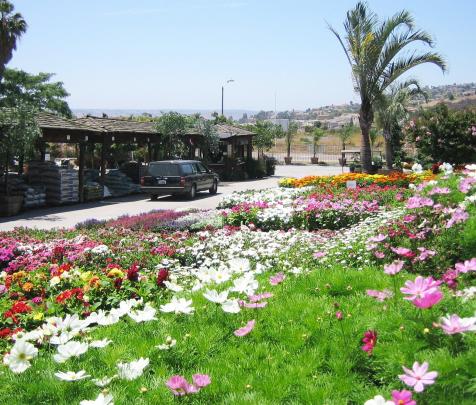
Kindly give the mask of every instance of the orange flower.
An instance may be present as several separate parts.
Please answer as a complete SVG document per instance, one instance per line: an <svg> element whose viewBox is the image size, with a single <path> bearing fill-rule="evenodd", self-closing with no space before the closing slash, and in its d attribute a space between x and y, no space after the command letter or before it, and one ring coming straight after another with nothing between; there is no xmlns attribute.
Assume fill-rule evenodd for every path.
<svg viewBox="0 0 476 405"><path fill-rule="evenodd" d="M12 279L14 282L19 280L26 276L26 272L24 271L20 271L18 272L17 272L12 275Z"/></svg>
<svg viewBox="0 0 476 405"><path fill-rule="evenodd" d="M96 276L93 276L89 281L89 286L94 288L95 287L99 287L101 284L100 278Z"/></svg>
<svg viewBox="0 0 476 405"><path fill-rule="evenodd" d="M31 282L27 282L25 283L24 283L22 287L23 291L28 292L30 292L34 287L34 286Z"/></svg>

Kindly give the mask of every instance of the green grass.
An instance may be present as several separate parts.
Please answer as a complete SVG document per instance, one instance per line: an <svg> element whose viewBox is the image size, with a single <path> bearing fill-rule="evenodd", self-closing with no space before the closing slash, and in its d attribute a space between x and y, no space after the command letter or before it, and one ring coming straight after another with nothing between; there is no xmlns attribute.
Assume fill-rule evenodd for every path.
<svg viewBox="0 0 476 405"><path fill-rule="evenodd" d="M116 404L169 404L177 402L188 404L359 404L379 393L388 397L391 389L402 389L403 385L398 379L402 365L412 366L414 360L430 362L430 368L440 373L436 384L428 387L418 403L445 404L451 403L472 404L476 393L476 336L445 336L431 325L439 313L456 312L462 316L471 316L475 308L468 304L463 311L447 293L445 300L434 309L422 313L400 297L380 303L365 295L366 289L394 288L390 278L379 269L370 268L360 271L343 268L328 270L314 268L310 273L296 277L288 277L282 285L267 289L275 294L265 309L245 310L236 315L226 314L198 294L193 297L196 313L190 317L158 313L159 320L140 325L127 318L112 326L95 329L90 336L95 339L109 337L114 343L103 349L91 349L83 356L60 365L51 360L54 350L42 351L29 370L17 376L4 369L0 377L1 404L74 404L83 399L94 399L101 390L88 380L71 383L59 381L53 372L84 369L95 378L116 374L116 362L148 357L151 363L142 377L134 381L115 380L109 387ZM164 384L172 374L182 374L190 379L193 373L208 373L213 383L195 395L179 399L174 398ZM376 329L379 335L374 354L370 357L360 349L362 334L368 329ZM256 327L247 337L234 337L233 331L251 319L256 319ZM168 334L177 339L177 345L169 351L161 351L153 347L163 342ZM345 319L339 322L335 317L337 307L344 313ZM402 284L406 277L400 273L397 283ZM140 393L143 386L148 391Z"/></svg>

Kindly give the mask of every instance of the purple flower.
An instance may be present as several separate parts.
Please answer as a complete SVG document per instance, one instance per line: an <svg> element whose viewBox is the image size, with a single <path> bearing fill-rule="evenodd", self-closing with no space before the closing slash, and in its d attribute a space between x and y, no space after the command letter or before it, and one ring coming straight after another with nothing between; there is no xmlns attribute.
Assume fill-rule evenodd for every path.
<svg viewBox="0 0 476 405"><path fill-rule="evenodd" d="M8 289L5 285L1 284L0 285L0 295L3 295L7 293L8 291Z"/></svg>

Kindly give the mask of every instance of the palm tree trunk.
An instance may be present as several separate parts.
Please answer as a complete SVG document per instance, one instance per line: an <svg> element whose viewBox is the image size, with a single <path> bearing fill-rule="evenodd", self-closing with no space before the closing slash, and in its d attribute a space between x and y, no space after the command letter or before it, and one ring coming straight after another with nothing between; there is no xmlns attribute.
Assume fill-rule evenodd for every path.
<svg viewBox="0 0 476 405"><path fill-rule="evenodd" d="M385 148L385 152L387 169L391 170L393 167L394 153L391 133L387 131L384 131Z"/></svg>
<svg viewBox="0 0 476 405"><path fill-rule="evenodd" d="M373 118L373 114L369 103L365 103L363 102L361 106L359 117L359 122L361 130L361 160L362 168L363 172L369 173L372 172L372 167L370 139L370 129L372 124Z"/></svg>

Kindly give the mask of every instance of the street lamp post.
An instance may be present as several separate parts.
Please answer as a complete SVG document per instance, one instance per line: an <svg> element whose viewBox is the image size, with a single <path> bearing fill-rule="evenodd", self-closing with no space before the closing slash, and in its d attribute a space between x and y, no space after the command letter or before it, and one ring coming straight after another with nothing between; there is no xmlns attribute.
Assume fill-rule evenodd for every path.
<svg viewBox="0 0 476 405"><path fill-rule="evenodd" d="M233 79L229 79L229 81L228 79L224 85L223 83L222 87L222 91L221 108L221 115L224 116L224 90L225 84L226 84L233 82L235 81Z"/></svg>

